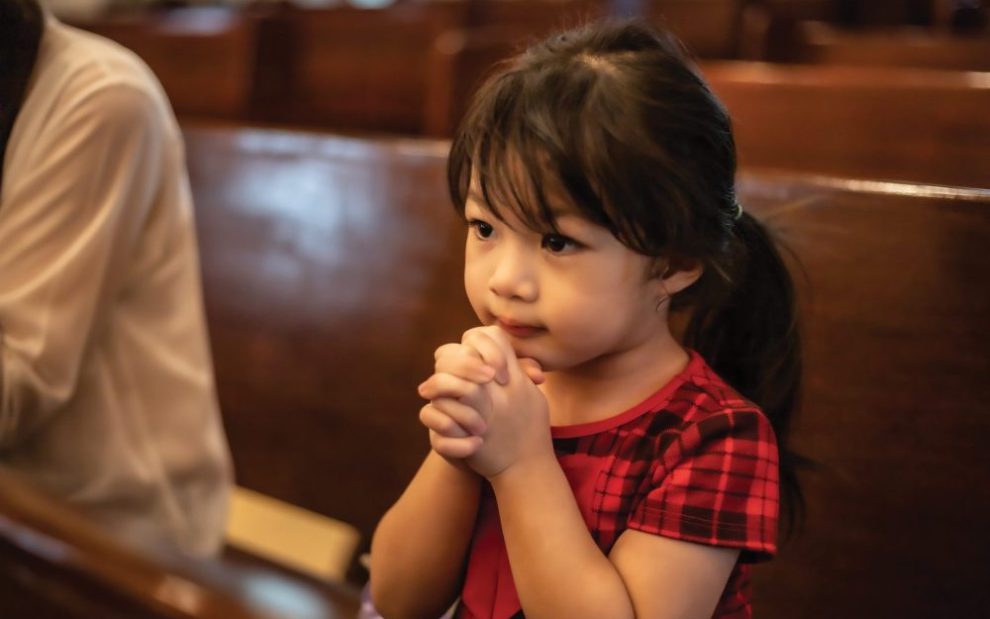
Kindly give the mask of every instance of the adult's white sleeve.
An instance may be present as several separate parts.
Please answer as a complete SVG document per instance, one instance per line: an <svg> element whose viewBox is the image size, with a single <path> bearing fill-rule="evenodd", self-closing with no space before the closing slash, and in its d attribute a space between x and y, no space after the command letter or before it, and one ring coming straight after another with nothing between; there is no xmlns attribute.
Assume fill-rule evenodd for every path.
<svg viewBox="0 0 990 619"><path fill-rule="evenodd" d="M4 178L4 199L0 206L0 435L0 454L31 433L73 396L87 348L110 324L114 296L127 293L121 288L134 245L138 240L159 183L163 161L164 127L152 95L127 83L111 83L85 90L61 107L39 136L25 147L27 160L18 161L18 178Z"/></svg>

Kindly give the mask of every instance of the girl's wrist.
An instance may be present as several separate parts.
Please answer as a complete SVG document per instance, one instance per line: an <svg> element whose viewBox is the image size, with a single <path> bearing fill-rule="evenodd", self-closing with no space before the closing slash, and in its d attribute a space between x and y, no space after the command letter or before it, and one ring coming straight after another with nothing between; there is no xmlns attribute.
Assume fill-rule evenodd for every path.
<svg viewBox="0 0 990 619"><path fill-rule="evenodd" d="M480 484L482 477L470 468L464 460L451 458L442 455L431 449L429 456L434 462L434 466L442 469L444 473L453 477L457 480L465 483Z"/></svg>
<svg viewBox="0 0 990 619"><path fill-rule="evenodd" d="M530 484L537 479L544 478L548 473L556 475L561 472L560 466L553 451L548 453L536 455L518 461L487 478L493 489L497 494L500 488L515 487L521 484Z"/></svg>

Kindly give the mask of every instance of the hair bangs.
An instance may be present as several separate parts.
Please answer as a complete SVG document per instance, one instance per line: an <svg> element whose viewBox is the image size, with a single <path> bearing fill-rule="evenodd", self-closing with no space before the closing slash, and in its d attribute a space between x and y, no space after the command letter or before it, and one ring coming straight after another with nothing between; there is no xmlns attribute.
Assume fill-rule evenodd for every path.
<svg viewBox="0 0 990 619"><path fill-rule="evenodd" d="M664 240L652 237L640 222L642 211L650 208L651 199L638 187L628 186L629 166L642 165L636 157L623 156L638 140L615 130L603 119L616 114L605 95L614 72L606 62L589 62L586 57L573 57L570 62L550 67L518 67L527 60L523 56L510 68L484 85L466 114L453 141L448 162L448 182L452 201L462 216L469 196L479 200L501 221L509 213L531 229L539 232L557 231L556 218L560 213L573 213L609 230L616 238L636 252L659 256Z"/></svg>
<svg viewBox="0 0 990 619"><path fill-rule="evenodd" d="M558 94L537 86L518 72L510 70L485 85L462 122L452 144L448 165L448 181L450 194L456 208L462 215L467 201L471 197L480 201L501 221L508 213L534 231L557 231L556 218L563 213L573 213L615 232L615 227L604 209L602 199L587 180L595 176L584 169L586 162L579 154L584 151L582 145L574 143L583 122L582 106L575 106L562 113L557 104Z"/></svg>

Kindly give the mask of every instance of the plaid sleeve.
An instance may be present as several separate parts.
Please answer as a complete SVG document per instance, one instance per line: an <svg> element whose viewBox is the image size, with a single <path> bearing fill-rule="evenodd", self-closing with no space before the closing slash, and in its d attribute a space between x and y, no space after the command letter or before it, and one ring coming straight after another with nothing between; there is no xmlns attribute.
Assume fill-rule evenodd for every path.
<svg viewBox="0 0 990 619"><path fill-rule="evenodd" d="M775 553L779 502L777 447L771 424L759 410L748 409L720 411L685 427L656 459L647 491L632 509L628 527L640 531L703 544L743 549L743 561L765 560Z"/></svg>

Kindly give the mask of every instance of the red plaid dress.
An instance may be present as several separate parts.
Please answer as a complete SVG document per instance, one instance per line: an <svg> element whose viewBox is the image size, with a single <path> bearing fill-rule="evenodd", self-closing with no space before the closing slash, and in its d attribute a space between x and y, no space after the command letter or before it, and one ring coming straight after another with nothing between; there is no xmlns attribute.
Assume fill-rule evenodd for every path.
<svg viewBox="0 0 990 619"><path fill-rule="evenodd" d="M741 549L740 558L712 617L739 619L751 617L749 564L775 554L778 511L778 459L775 438L769 422L759 409L723 382L695 352L686 369L641 404L604 421L552 428L555 451L587 525L599 547L607 554L624 530L632 529L696 543ZM457 617L461 619L523 619L523 615L511 574L493 493L485 484Z"/></svg>

